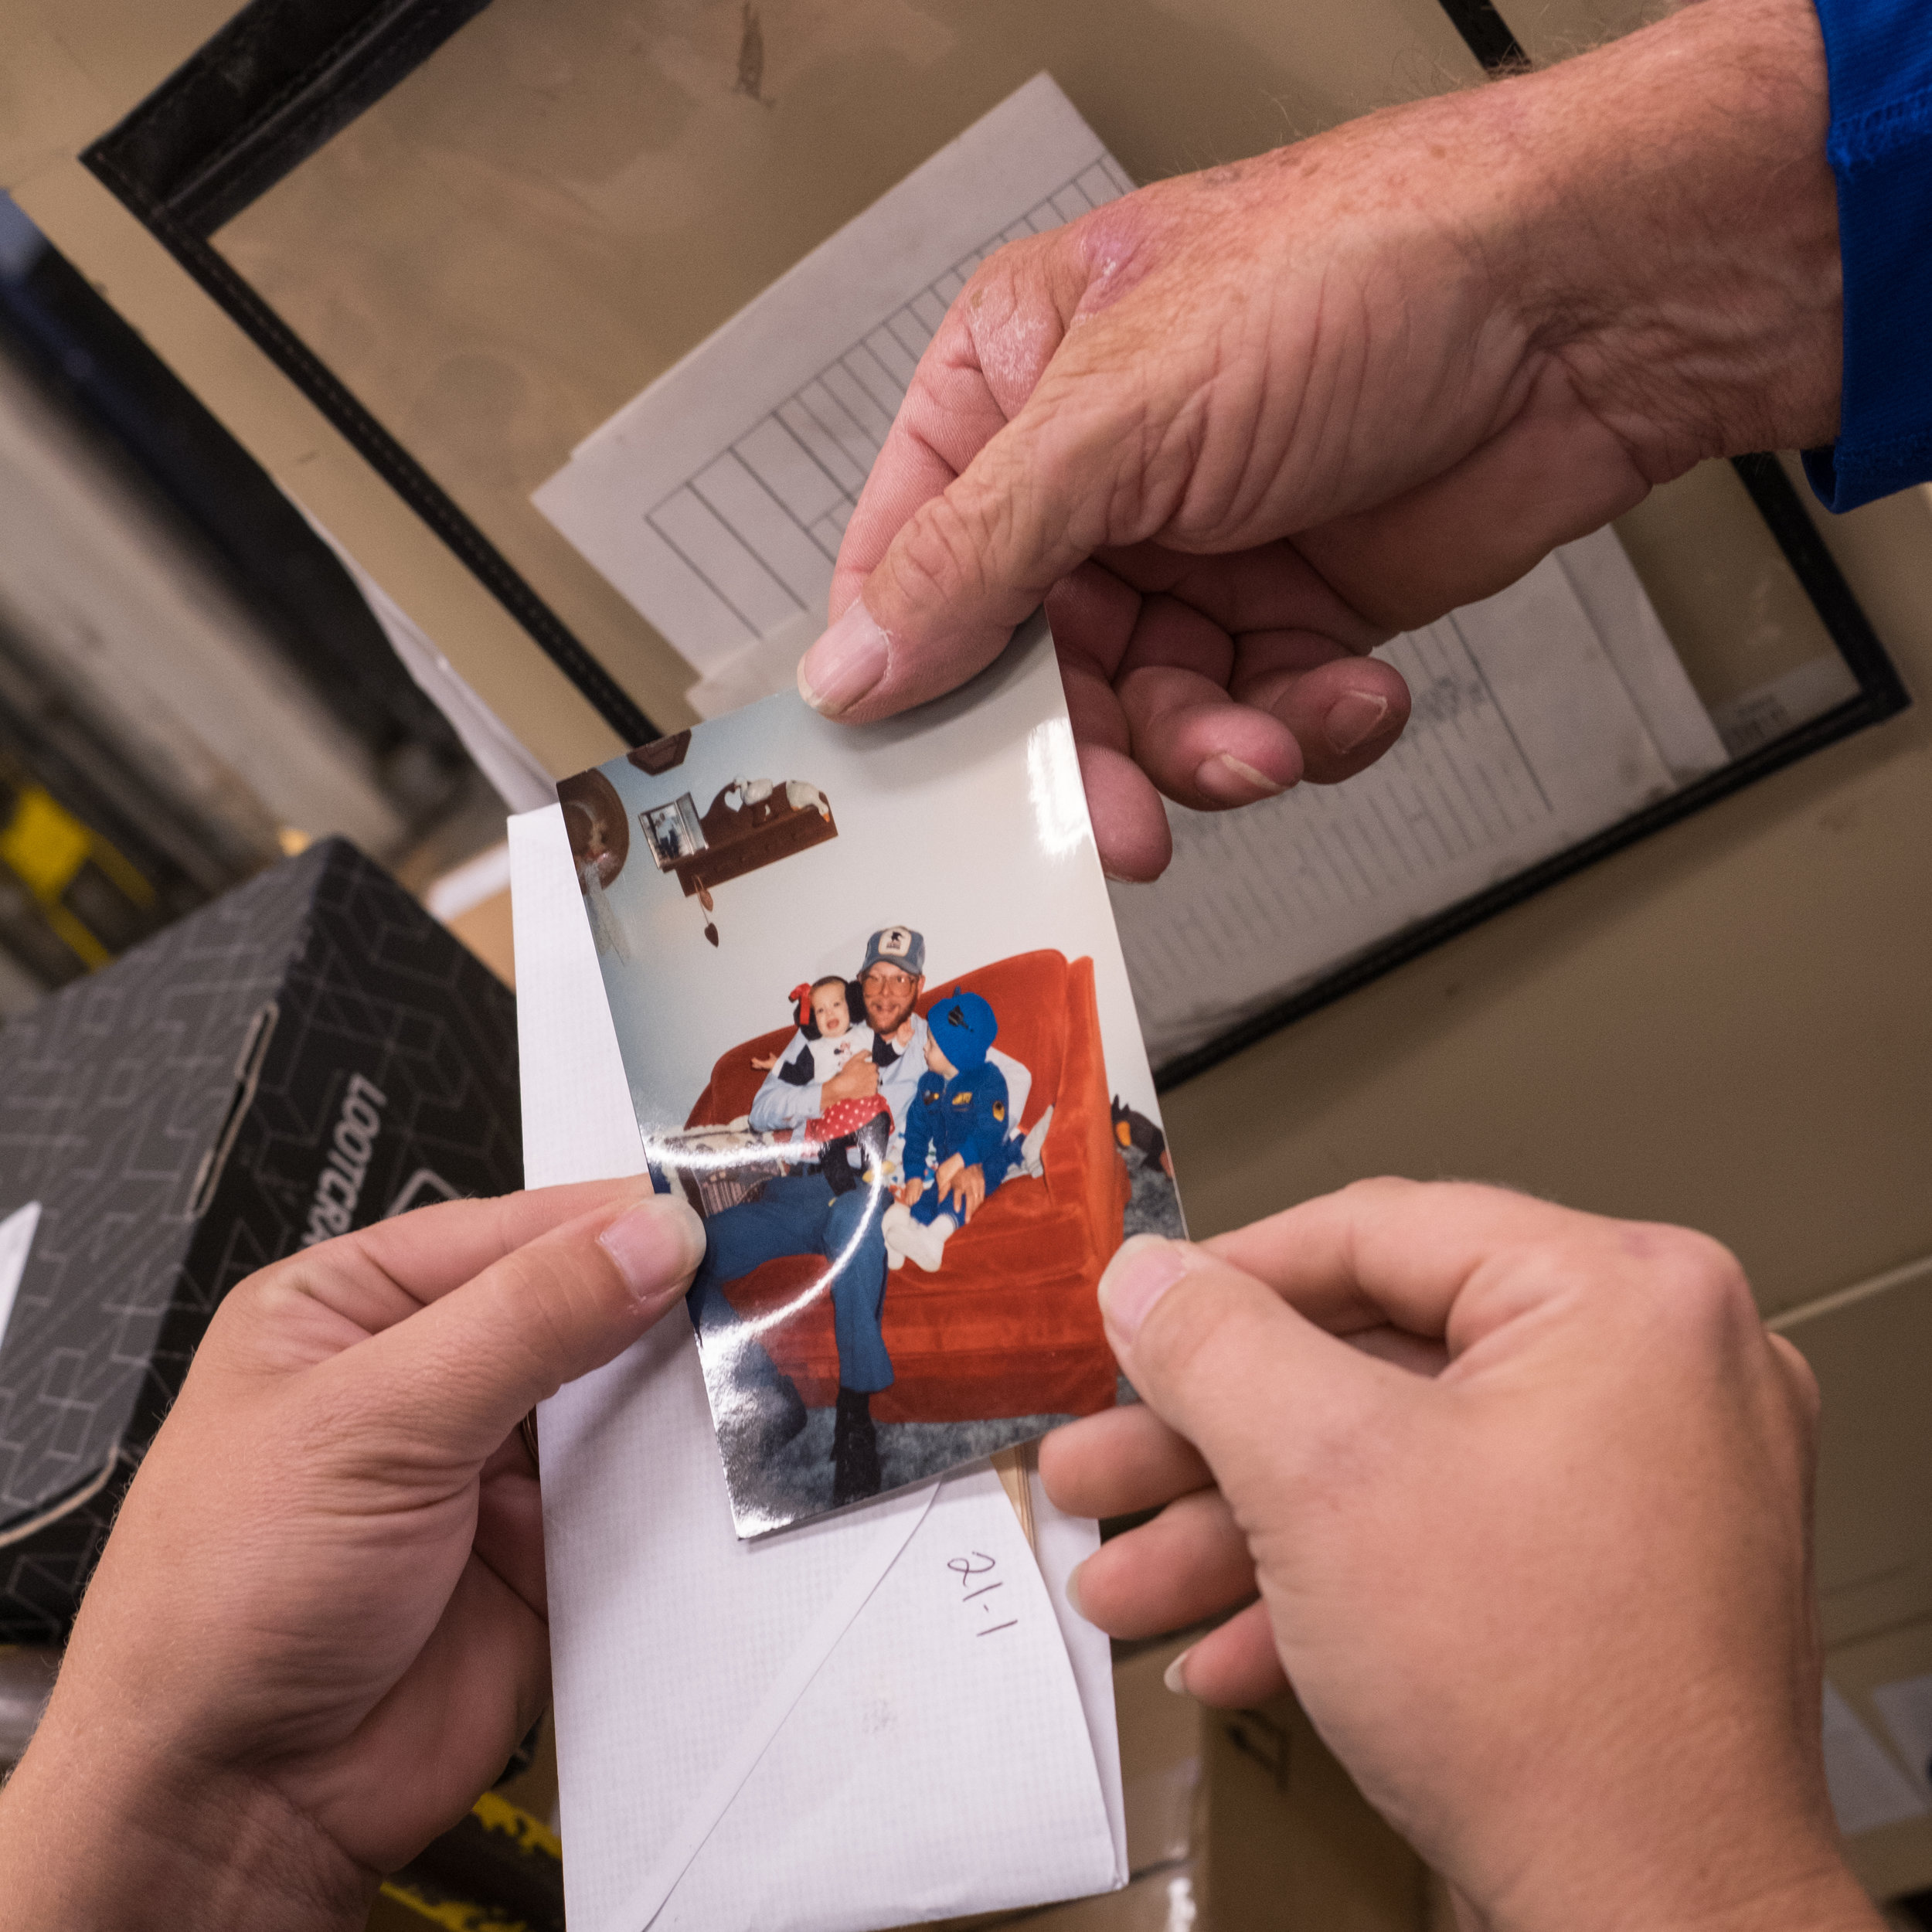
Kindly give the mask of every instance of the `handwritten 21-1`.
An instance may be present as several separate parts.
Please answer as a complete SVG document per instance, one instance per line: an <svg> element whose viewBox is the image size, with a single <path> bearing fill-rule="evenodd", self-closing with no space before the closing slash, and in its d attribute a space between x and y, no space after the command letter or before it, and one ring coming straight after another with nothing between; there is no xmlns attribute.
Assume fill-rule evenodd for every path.
<svg viewBox="0 0 1932 1932"><path fill-rule="evenodd" d="M981 1615L992 1617L1001 1607L991 1602L992 1594L1003 1590L1005 1583L992 1577L998 1565L994 1556L975 1551L970 1555L949 1559L947 1567L959 1577L962 1604L977 1602ZM975 1634L981 1637L1015 1627L1019 1621L1015 1616L1002 1621L985 1623Z"/></svg>

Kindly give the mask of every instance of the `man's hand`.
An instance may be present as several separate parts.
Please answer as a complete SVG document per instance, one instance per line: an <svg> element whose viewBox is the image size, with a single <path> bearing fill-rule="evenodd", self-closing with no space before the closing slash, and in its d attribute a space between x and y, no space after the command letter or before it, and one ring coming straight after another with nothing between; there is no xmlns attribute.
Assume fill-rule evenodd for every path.
<svg viewBox="0 0 1932 1932"><path fill-rule="evenodd" d="M516 1427L536 1402L625 1349L683 1293L703 1251L702 1225L684 1204L633 1179L427 1208L300 1253L240 1284L224 1301L133 1484L88 1592L41 1730L0 1800L0 1925L361 1927L377 1879L456 1821L502 1769L548 1697L549 1659L538 1485Z"/></svg>
<svg viewBox="0 0 1932 1932"><path fill-rule="evenodd" d="M869 1053L855 1055L839 1070L821 1085L821 1110L839 1100L872 1096L879 1092L879 1080L876 1066Z"/></svg>
<svg viewBox="0 0 1932 1932"><path fill-rule="evenodd" d="M1100 1291L1110 1340L1145 1406L1109 1411L1048 1437L1040 1463L1048 1492L1063 1509L1104 1516L1167 1505L1154 1520L1108 1543L1076 1573L1081 1612L1126 1638L1182 1628L1255 1597L1179 1661L1177 1686L1218 1705L1259 1700L1287 1682L1369 1798L1493 1928L1877 1926L1838 1858L1821 1765L1820 1670L1808 1532L1817 1389L1796 1352L1764 1332L1736 1262L1713 1241L1676 1229L1611 1222L1485 1187L1364 1182L1198 1247L1141 1236L1119 1251Z"/></svg>
<svg viewBox="0 0 1932 1932"><path fill-rule="evenodd" d="M968 1165L961 1155L954 1154L939 1166L935 1176L935 1187L963 1226L983 1204L985 1196L984 1169L981 1165Z"/></svg>
<svg viewBox="0 0 1932 1932"><path fill-rule="evenodd" d="M1839 274L1821 40L1810 0L1709 0L1551 70L1376 114L1257 159L1160 183L991 257L954 303L925 355L845 536L829 605L835 623L801 662L801 690L823 713L857 723L883 717L963 682L1044 599L1055 631L1102 860L1118 876L1153 877L1171 852L1157 791L1202 810L1237 805L1361 770L1395 741L1409 709L1401 677L1366 654L1389 634L1504 587L1556 545L1597 528L1705 456L1827 441L1835 431L1839 375Z"/></svg>

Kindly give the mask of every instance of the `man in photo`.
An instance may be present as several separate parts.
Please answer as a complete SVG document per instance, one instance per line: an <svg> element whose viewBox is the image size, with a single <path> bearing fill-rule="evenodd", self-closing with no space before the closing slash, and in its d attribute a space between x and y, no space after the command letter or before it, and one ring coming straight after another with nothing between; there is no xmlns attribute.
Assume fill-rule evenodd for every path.
<svg viewBox="0 0 1932 1932"><path fill-rule="evenodd" d="M882 1482L870 1397L895 1379L879 1325L888 1275L882 1220L892 1196L879 1179L841 1193L817 1168L766 1182L759 1198L729 1208L707 1222L708 1250L689 1293L689 1308L715 1373L722 1369L735 1397L719 1413L741 1417L740 1427L719 1431L726 1457L767 1455L804 1427L804 1410L795 1390L733 1311L720 1287L780 1257L818 1253L833 1266L829 1284L840 1369L832 1453L834 1506L877 1494ZM893 925L870 935L855 983L873 1038L870 1052L855 1056L829 1079L803 1084L784 1078L784 1057L768 1073L750 1108L751 1125L764 1131L790 1128L801 1141L812 1122L838 1103L877 1094L887 1103L895 1137L900 1136L927 1066L927 1025L913 1011L924 984L925 938L911 928ZM965 1216L985 1199L984 1172L967 1172L956 1182Z"/></svg>

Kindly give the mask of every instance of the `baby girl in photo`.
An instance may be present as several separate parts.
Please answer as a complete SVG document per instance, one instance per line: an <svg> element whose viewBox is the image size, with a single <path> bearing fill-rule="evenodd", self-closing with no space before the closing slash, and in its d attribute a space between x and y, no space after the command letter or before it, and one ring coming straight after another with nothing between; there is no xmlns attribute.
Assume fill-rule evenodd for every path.
<svg viewBox="0 0 1932 1932"><path fill-rule="evenodd" d="M851 1025L849 983L841 976L832 975L794 987L789 995L804 1043L781 1076L798 1085L820 1084L834 1077L854 1056L870 1050L873 1039L869 1026ZM753 1056L752 1065L767 1072L780 1066L781 1055Z"/></svg>
<svg viewBox="0 0 1932 1932"><path fill-rule="evenodd" d="M870 1051L874 1037L869 1026L852 1024L851 989L843 977L833 975L793 988L791 995L802 1038L799 1049L787 1062L778 1053L753 1056L753 1066L798 1086L823 1085L855 1056ZM883 1097L875 1094L832 1102L806 1128L806 1140L825 1146L821 1171L835 1194L843 1194L882 1169L891 1128L889 1110Z"/></svg>

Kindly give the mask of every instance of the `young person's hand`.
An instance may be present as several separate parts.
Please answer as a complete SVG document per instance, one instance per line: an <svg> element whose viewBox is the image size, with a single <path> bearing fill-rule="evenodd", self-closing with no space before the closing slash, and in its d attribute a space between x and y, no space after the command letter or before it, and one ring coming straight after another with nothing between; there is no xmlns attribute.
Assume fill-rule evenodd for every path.
<svg viewBox="0 0 1932 1932"><path fill-rule="evenodd" d="M924 1190L923 1178L915 1178L893 1188L892 1191L898 1204L909 1207L916 1204L921 1197Z"/></svg>
<svg viewBox="0 0 1932 1932"><path fill-rule="evenodd" d="M0 1926L360 1928L378 1879L456 1821L502 1769L548 1698L549 1656L538 1485L517 1427L537 1400L619 1353L682 1295L704 1250L702 1223L679 1198L651 1196L642 1177L427 1208L301 1252L237 1285L215 1315L177 1402L141 1465L88 1591L49 1706L0 1804Z"/></svg>
<svg viewBox="0 0 1932 1932"><path fill-rule="evenodd" d="M1073 1580L1080 1611L1124 1638L1179 1628L1247 1602L1182 1658L1170 1682L1216 1705L1257 1701L1287 1683L1369 1798L1495 1932L1656 1927L1876 1927L1879 1922L1839 1859L1821 1762L1821 1668L1811 1587L1809 1511L1818 1393L1797 1352L1764 1331L1736 1260L1711 1240L1677 1229L1613 1222L1482 1186L1366 1182L1198 1247L1140 1236L1120 1250L1100 1288L1109 1338L1144 1404L1106 1412L1046 1437L1039 1468L1061 1508L1107 1516L1166 1505L1152 1521L1106 1543Z"/></svg>
<svg viewBox="0 0 1932 1932"><path fill-rule="evenodd" d="M964 1226L985 1202L985 1191L983 1165L968 1165L961 1155L954 1154L940 1165L935 1176L935 1187Z"/></svg>
<svg viewBox="0 0 1932 1932"><path fill-rule="evenodd" d="M954 302L923 359L845 536L829 604L834 623L800 665L801 689L823 713L857 723L880 718L957 685L990 660L1043 599L1053 625L1102 860L1117 876L1152 877L1171 852L1158 793L1208 810L1359 771L1396 739L1410 702L1397 672L1366 655L1389 634L1502 588L1555 546L1600 526L1705 456L1825 443L1835 434L1841 372L1839 271L1821 37L1811 0L1702 0L1655 26L1549 70L1373 115L1268 155L1158 184L991 257Z"/></svg>

